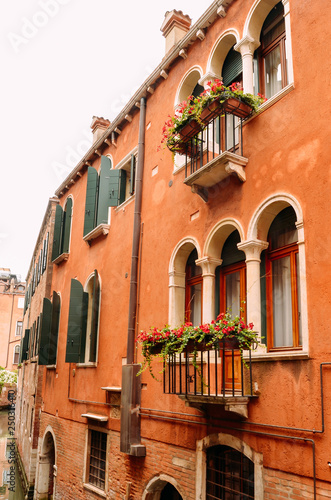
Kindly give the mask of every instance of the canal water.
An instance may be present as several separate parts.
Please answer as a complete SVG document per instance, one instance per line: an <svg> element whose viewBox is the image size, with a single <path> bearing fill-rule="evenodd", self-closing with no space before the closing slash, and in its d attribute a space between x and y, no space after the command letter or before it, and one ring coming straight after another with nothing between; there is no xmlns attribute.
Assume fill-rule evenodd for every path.
<svg viewBox="0 0 331 500"><path fill-rule="evenodd" d="M23 492L21 487L20 480L15 463L15 459L16 453L14 444L16 443L11 434L13 428L9 418L8 411L0 411L0 496L1 500L24 500Z"/></svg>

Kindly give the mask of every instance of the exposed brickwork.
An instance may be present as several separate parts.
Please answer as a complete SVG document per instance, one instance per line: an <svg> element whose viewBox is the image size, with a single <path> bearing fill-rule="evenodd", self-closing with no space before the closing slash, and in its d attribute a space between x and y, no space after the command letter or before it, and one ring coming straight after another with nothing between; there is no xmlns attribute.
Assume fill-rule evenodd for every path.
<svg viewBox="0 0 331 500"><path fill-rule="evenodd" d="M271 469L264 469L264 500L288 499L291 500L309 500L314 498L314 492L313 479L298 476ZM316 482L316 500L325 500L331 498L331 487L330 483L319 481Z"/></svg>
<svg viewBox="0 0 331 500"><path fill-rule="evenodd" d="M173 478L177 481L178 488L184 495L186 500L195 500L195 450L188 450L156 441L142 440L147 450L146 457L131 457L120 452L120 437L118 432L110 431L109 437L110 441L109 449L108 476L108 499L121 500L125 495L127 483L131 483L131 494L130 499L140 499L148 483L156 476L164 474ZM56 463L57 467L56 488L56 500L86 500L94 497L90 490L84 488L83 483L87 425L59 418L43 413L40 430L42 436L49 424L56 435ZM177 465L175 459L180 459L181 466Z"/></svg>

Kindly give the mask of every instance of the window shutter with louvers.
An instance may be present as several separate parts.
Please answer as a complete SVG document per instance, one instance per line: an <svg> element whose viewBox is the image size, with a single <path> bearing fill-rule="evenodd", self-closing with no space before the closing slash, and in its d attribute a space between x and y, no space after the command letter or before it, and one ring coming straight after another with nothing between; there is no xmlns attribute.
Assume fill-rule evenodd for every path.
<svg viewBox="0 0 331 500"><path fill-rule="evenodd" d="M109 185L110 173L112 165L109 157L103 156L101 158L101 163L99 179L98 201L97 220L96 225L103 224L108 224L108 213L110 204L109 189Z"/></svg>
<svg viewBox="0 0 331 500"><path fill-rule="evenodd" d="M61 206L57 204L56 209L55 215L54 232L53 242L52 255L52 261L54 261L61 253L61 245L63 214L63 210Z"/></svg>
<svg viewBox="0 0 331 500"><path fill-rule="evenodd" d="M93 283L92 308L91 326L90 339L90 357L89 362L95 362L96 360L97 335L98 331L99 307L100 288L97 270L95 270L94 273Z"/></svg>
<svg viewBox="0 0 331 500"><path fill-rule="evenodd" d="M63 230L62 247L62 252L60 253L69 253L70 231L71 227L72 207L72 199L68 197L66 204L63 220L63 226L64 226Z"/></svg>
<svg viewBox="0 0 331 500"><path fill-rule="evenodd" d="M52 314L52 304L50 300L44 297L43 302L43 308L41 324L40 331L40 339L39 350L38 365L49 365L49 346L51 326Z"/></svg>
<svg viewBox="0 0 331 500"><path fill-rule="evenodd" d="M92 167L88 167L88 172L86 194L85 212L84 227L84 236L86 235L94 229L96 220L96 200L98 184L99 179L97 171Z"/></svg>
<svg viewBox="0 0 331 500"><path fill-rule="evenodd" d="M66 362L72 362L76 363L84 361L85 352L86 332L88 294L84 292L83 287L79 281L73 278L71 281L70 302L69 307L68 330L67 335Z"/></svg>

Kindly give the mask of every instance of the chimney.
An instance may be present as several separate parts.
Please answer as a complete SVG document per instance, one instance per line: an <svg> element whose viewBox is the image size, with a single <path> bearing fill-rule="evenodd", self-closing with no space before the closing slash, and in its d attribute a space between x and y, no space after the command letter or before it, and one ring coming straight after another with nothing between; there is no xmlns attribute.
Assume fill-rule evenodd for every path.
<svg viewBox="0 0 331 500"><path fill-rule="evenodd" d="M107 119L102 118L104 117L99 117L93 116L92 122L90 127L91 127L93 135L93 144L101 137L105 130L109 127L110 123L111 122Z"/></svg>
<svg viewBox="0 0 331 500"><path fill-rule="evenodd" d="M166 45L165 50L166 54L183 38L190 29L192 19L188 15L184 15L182 11L173 10L165 12L165 18L162 25L160 29L166 41Z"/></svg>

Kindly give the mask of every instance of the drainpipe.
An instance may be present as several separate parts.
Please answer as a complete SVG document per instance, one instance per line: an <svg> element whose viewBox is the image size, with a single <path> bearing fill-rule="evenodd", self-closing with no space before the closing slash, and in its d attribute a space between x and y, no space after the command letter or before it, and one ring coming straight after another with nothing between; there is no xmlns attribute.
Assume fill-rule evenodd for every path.
<svg viewBox="0 0 331 500"><path fill-rule="evenodd" d="M12 294L12 302L11 311L9 328L8 337L7 354L6 359L6 363L5 368L7 369L8 367L9 351L11 332L13 316L14 301L15 297L14 292Z"/></svg>
<svg viewBox="0 0 331 500"><path fill-rule="evenodd" d="M140 106L139 137L138 142L138 157L136 174L135 193L135 202L133 232L130 288L127 341L127 364L122 367L121 417L120 451L129 455L144 457L146 454L146 448L141 444L140 429L141 376L137 376L140 369L140 365L134 363L136 321L137 311L138 283L138 270L139 252L141 232L142 181L144 164L145 138L146 99L141 97Z"/></svg>

